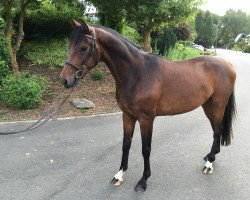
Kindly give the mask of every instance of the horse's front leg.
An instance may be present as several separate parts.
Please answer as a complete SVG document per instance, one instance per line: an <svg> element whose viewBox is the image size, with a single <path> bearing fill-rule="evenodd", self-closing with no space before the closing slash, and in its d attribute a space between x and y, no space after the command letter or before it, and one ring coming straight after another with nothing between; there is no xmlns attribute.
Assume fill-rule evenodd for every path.
<svg viewBox="0 0 250 200"><path fill-rule="evenodd" d="M142 142L142 152L144 160L144 170L142 178L140 180L136 186L135 189L136 192L143 192L146 190L147 184L146 182L147 180L151 175L150 164L150 159L151 145L153 126L154 118L152 117L144 117L139 119L141 132Z"/></svg>
<svg viewBox="0 0 250 200"><path fill-rule="evenodd" d="M136 121L136 118L124 112L123 113L123 127L124 131L123 142L122 151L123 151L121 164L120 168L118 172L115 176L111 182L112 184L116 185L120 185L123 181L123 176L125 172L128 168L128 162L129 152L131 145L133 135Z"/></svg>

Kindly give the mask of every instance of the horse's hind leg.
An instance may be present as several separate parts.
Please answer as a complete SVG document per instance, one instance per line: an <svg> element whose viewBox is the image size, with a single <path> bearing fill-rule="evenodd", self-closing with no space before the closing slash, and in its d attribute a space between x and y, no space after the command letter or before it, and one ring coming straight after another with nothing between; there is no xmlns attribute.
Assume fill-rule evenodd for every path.
<svg viewBox="0 0 250 200"><path fill-rule="evenodd" d="M203 172L206 173L212 173L213 171L212 161L213 163L215 160L215 155L220 152L221 132L221 127L223 119L225 107L225 104L221 103L217 103L212 101L212 99L210 99L202 106L206 115L210 122L213 130L213 138L214 138L212 146L210 153L207 154L204 159L206 162L205 167L204 165Z"/></svg>
<svg viewBox="0 0 250 200"><path fill-rule="evenodd" d="M123 112L123 127L124 131L123 142L122 151L123 151L121 164L120 168L118 172L115 176L111 182L112 184L116 185L116 186L121 184L123 181L123 176L125 172L128 168L128 160L129 152L131 145L133 135L136 121L136 120L137 119L132 116Z"/></svg>

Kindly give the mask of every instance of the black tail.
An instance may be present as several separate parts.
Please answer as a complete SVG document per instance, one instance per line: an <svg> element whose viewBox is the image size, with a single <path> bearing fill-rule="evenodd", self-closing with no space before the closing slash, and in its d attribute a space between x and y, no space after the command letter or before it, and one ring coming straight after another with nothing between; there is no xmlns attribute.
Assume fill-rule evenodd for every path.
<svg viewBox="0 0 250 200"><path fill-rule="evenodd" d="M234 89L230 96L226 107L222 123L222 132L221 145L227 146L230 145L231 141L232 136L233 138L232 124L234 119L236 115L236 105L235 100Z"/></svg>

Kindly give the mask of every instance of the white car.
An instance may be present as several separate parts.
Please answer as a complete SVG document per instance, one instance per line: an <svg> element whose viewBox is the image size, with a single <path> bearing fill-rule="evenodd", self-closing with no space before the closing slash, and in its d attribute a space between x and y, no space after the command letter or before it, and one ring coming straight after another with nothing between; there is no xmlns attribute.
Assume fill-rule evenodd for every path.
<svg viewBox="0 0 250 200"><path fill-rule="evenodd" d="M205 49L202 45L200 45L193 43L193 44L189 46L189 47L201 50L202 51L206 50Z"/></svg>

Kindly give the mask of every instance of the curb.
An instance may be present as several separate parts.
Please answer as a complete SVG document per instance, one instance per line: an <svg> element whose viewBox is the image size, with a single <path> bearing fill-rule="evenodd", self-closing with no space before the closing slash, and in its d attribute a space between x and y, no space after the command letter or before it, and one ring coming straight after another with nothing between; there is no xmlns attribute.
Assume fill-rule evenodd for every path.
<svg viewBox="0 0 250 200"><path fill-rule="evenodd" d="M63 117L53 118L47 121L62 121L66 120L83 119L92 118L96 117L109 116L121 114L123 112L112 112L114 113L109 113L95 114L87 116L79 116ZM34 123L38 121L36 120L26 120L22 121L18 121L4 122L0 122L0 125L8 125L22 123Z"/></svg>

